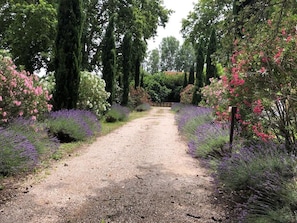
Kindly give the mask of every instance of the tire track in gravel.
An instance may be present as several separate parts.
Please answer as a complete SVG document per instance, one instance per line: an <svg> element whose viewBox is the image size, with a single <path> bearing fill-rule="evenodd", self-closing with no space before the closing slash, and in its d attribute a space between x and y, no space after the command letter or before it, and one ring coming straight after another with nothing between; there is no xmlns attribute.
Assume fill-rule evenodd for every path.
<svg viewBox="0 0 297 223"><path fill-rule="evenodd" d="M24 187L31 187L29 192L21 195L0 207L0 222L7 223L32 223L55 222L64 223L68 222L95 223L105 220L105 222L157 223L212 222L226 222L222 208L214 203L212 180L206 170L201 167L197 161L186 154L187 145L181 138L178 133L173 114L169 108L153 108L147 116L132 121L108 135L100 137L77 156L68 158L60 162L51 169L50 174L39 182L33 184L29 181L24 183Z"/></svg>

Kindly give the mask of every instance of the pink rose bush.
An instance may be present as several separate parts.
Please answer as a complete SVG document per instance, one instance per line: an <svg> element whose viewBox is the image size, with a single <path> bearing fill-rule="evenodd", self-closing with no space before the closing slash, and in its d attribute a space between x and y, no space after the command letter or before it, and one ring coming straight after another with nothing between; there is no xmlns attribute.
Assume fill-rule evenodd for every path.
<svg viewBox="0 0 297 223"><path fill-rule="evenodd" d="M18 117L29 117L33 120L35 120L41 115L45 112L51 111L52 105L48 103L51 98L51 95L49 95L48 91L44 90L40 84L38 76L29 74L25 71L17 71L16 67L10 58L0 56L0 125L8 122L12 119Z"/></svg>

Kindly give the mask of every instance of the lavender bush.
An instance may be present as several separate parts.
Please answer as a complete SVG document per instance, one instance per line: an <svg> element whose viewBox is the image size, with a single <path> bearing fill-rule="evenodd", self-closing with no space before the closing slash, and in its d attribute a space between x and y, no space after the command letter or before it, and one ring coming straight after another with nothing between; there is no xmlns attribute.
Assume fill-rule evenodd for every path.
<svg viewBox="0 0 297 223"><path fill-rule="evenodd" d="M227 128L225 128L220 124L212 122L208 123L202 124L197 127L195 132L191 138L190 142L188 143L189 149L189 153L194 157L201 157L206 158L210 156L215 156L218 154L223 154L222 148L225 146L229 139L229 132Z"/></svg>
<svg viewBox="0 0 297 223"><path fill-rule="evenodd" d="M73 109L69 110L66 109L50 113L47 122L47 127L50 133L57 137L61 142L82 141L87 139L95 135L100 132L101 128L100 124L96 116L92 112L84 110L75 110Z"/></svg>
<svg viewBox="0 0 297 223"><path fill-rule="evenodd" d="M189 106L185 106L180 109L178 115L176 116L177 126L178 124L178 129L184 133L193 135L195 131L197 126L206 122L208 122L212 121L212 109L201 107L193 106L187 105Z"/></svg>
<svg viewBox="0 0 297 223"><path fill-rule="evenodd" d="M235 191L237 195L241 197L240 210L241 208L240 222L295 222L297 218L296 212L297 196L297 186L295 181L296 175L297 160L294 155L287 153L285 147L282 145L270 142L268 143L259 143L242 148L230 157L225 157L221 162L217 170L217 178L227 191Z"/></svg>
<svg viewBox="0 0 297 223"><path fill-rule="evenodd" d="M130 111L127 107L122 106L118 104L113 104L110 109L105 116L105 117L106 122L112 122L123 121L127 119L129 115Z"/></svg>
<svg viewBox="0 0 297 223"><path fill-rule="evenodd" d="M18 173L18 172L30 170L32 168L37 164L38 160L38 153L33 144L24 136L11 130L7 129L0 129L0 145L1 143L0 152L0 175L10 175Z"/></svg>
<svg viewBox="0 0 297 223"><path fill-rule="evenodd" d="M135 111L139 112L146 111L150 110L151 107L150 104L146 103L145 103L138 105L135 109Z"/></svg>
<svg viewBox="0 0 297 223"><path fill-rule="evenodd" d="M48 136L47 131L44 124L31 120L33 119L18 118L12 121L7 128L12 131L16 133L20 134L26 137L34 146L38 153L40 159L43 159L50 156L52 154L59 148L59 142L57 138Z"/></svg>

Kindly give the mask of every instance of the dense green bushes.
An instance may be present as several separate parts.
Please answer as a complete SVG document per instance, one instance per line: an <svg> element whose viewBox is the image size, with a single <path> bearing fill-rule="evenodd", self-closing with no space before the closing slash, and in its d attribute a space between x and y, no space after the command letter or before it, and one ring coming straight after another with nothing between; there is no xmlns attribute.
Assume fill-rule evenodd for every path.
<svg viewBox="0 0 297 223"><path fill-rule="evenodd" d="M149 75L145 75L143 81L144 85L144 89L147 91L151 98L153 102L162 102L166 101L175 102L179 102L180 98L180 91L182 90L183 86L183 75L181 74L172 74L156 73L158 74Z"/></svg>

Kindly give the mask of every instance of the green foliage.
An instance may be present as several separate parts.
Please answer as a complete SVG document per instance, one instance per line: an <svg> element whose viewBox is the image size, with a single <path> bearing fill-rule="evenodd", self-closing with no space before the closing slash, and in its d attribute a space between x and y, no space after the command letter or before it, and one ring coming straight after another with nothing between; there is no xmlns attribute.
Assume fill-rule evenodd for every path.
<svg viewBox="0 0 297 223"><path fill-rule="evenodd" d="M187 74L185 71L184 73L183 77L184 75L183 84L183 88L185 88L187 86L188 82Z"/></svg>
<svg viewBox="0 0 297 223"><path fill-rule="evenodd" d="M102 76L105 81L106 85L106 91L110 93L110 96L108 100L109 103L112 104L115 96L115 79L117 67L116 66L116 52L114 34L114 19L115 19L114 15L110 17L109 22L103 41L102 59L103 69L102 74L103 72L103 76Z"/></svg>
<svg viewBox="0 0 297 223"><path fill-rule="evenodd" d="M160 102L165 101L168 96L171 92L171 89L168 89L166 86L166 77L163 72L158 74L144 76L144 87L147 92L150 96L151 100L154 102Z"/></svg>
<svg viewBox="0 0 297 223"><path fill-rule="evenodd" d="M19 172L27 171L36 165L38 157L38 155L34 147L25 137L14 132L10 130L5 130L1 129L0 139L1 143L0 156L0 175L4 176L9 175L17 174Z"/></svg>
<svg viewBox="0 0 297 223"><path fill-rule="evenodd" d="M18 66L22 65L25 69L31 73L36 70L43 68L44 64L49 65L49 59L52 55L52 50L56 33L57 13L55 4L44 0L37 3L22 1L17 2L12 0L2 1L0 4L1 11L0 16L0 48L8 49L14 61Z"/></svg>
<svg viewBox="0 0 297 223"><path fill-rule="evenodd" d="M69 109L76 108L78 99L78 94L80 77L81 53L81 41L83 22L82 0L62 0L59 2L58 15L58 19L57 34L55 48L55 76L56 84L53 96L53 104L56 111L64 108Z"/></svg>
<svg viewBox="0 0 297 223"><path fill-rule="evenodd" d="M97 75L84 71L85 72L81 72L80 77L79 96L77 106L78 109L87 110L89 110L96 114L98 118L100 118L108 108L110 106L107 101L110 95L109 93L105 91L105 83L103 79L102 79Z"/></svg>
<svg viewBox="0 0 297 223"><path fill-rule="evenodd" d="M195 80L194 65L193 63L190 68L189 77L189 79L188 84L194 84Z"/></svg>
<svg viewBox="0 0 297 223"><path fill-rule="evenodd" d="M190 68L195 61L195 52L194 48L192 44L188 42L184 42L179 48L178 52L175 59L175 70L182 72L183 71L189 72Z"/></svg>
<svg viewBox="0 0 297 223"><path fill-rule="evenodd" d="M54 112L52 112L49 116L46 121L46 125L50 133L51 134L56 137L62 142L84 141L92 137L97 135L100 131L101 128L98 120L94 114L89 111L79 110L72 110L74 109L68 110L64 109Z"/></svg>
<svg viewBox="0 0 297 223"><path fill-rule="evenodd" d="M105 91L105 84L104 80L97 75L83 70L80 74L79 99L78 97L77 108L84 110L89 110L96 114L98 118L101 118L106 111L110 105L107 101L108 96L109 98L109 93ZM51 92L55 89L55 79L53 73L49 73L49 74L41 78L41 81L40 81L44 88Z"/></svg>
<svg viewBox="0 0 297 223"><path fill-rule="evenodd" d="M44 159L48 157L56 151L58 147L58 141L48 136L46 127L44 123L40 122L35 122L31 120L27 120L22 118L19 118L14 120L10 123L6 129L10 130L16 134L19 134L25 136L29 142L33 143L32 144L35 148L38 154L40 159Z"/></svg>
<svg viewBox="0 0 297 223"><path fill-rule="evenodd" d="M148 67L148 71L150 74L154 74L159 72L160 70L160 57L159 50L157 49L153 49L150 53L149 51L148 65L147 63Z"/></svg>
<svg viewBox="0 0 297 223"><path fill-rule="evenodd" d="M160 46L161 54L161 70L164 71L171 71L175 70L176 65L175 62L179 49L179 42L175 37L171 36L170 36L162 39Z"/></svg>
<svg viewBox="0 0 297 223"><path fill-rule="evenodd" d="M115 122L128 120L127 119L129 115L129 111L130 112L128 108L121 106L117 104L113 104L110 110L106 113L105 117L105 121L108 122Z"/></svg>
<svg viewBox="0 0 297 223"><path fill-rule="evenodd" d="M216 78L218 77L217 73L216 64L214 59L214 55L217 50L217 41L215 29L213 29L211 33L208 45L207 53L206 58L206 85L210 84L210 78Z"/></svg>
<svg viewBox="0 0 297 223"><path fill-rule="evenodd" d="M146 91L145 89L141 88L140 87L135 89L134 87L130 87L129 104L128 102L130 109L131 107L131 111L132 110L139 105L152 102L151 101L150 96Z"/></svg>
<svg viewBox="0 0 297 223"><path fill-rule="evenodd" d="M216 29L221 31L224 27L223 25L225 21L223 20L229 18L230 10L232 10L232 6L233 0L213 1L203 0L199 0L194 6L193 10L188 14L187 18L182 20L182 28L181 33L185 36L187 41L194 43L199 42L207 43L208 39L211 34L212 28L216 28Z"/></svg>
<svg viewBox="0 0 297 223"><path fill-rule="evenodd" d="M132 69L132 35L129 31L128 33L126 33L124 37L122 46L123 58L122 64L123 78L123 91L121 104L125 106L127 106L128 102L129 90L129 81L131 77Z"/></svg>
<svg viewBox="0 0 297 223"><path fill-rule="evenodd" d="M48 136L47 130L43 124L34 121L30 119L17 118L5 128L0 128L0 175L7 175L18 174L18 173L31 170L43 160L48 158L58 149L59 145L57 140Z"/></svg>
<svg viewBox="0 0 297 223"><path fill-rule="evenodd" d="M229 141L229 136L228 134L222 135L224 134L215 137L211 134L210 134L202 141L204 142L200 142L196 143L198 144L196 151L196 153L197 157L208 158L210 156L214 157L217 156L217 153L221 153L221 151L224 147Z"/></svg>
<svg viewBox="0 0 297 223"><path fill-rule="evenodd" d="M150 110L151 106L147 103L142 104L138 105L135 109L135 111L140 112L146 111Z"/></svg>
<svg viewBox="0 0 297 223"><path fill-rule="evenodd" d="M180 102L184 104L192 104L193 94L194 94L195 86L193 84L189 84L181 91L180 96Z"/></svg>
<svg viewBox="0 0 297 223"><path fill-rule="evenodd" d="M296 158L284 150L283 146L270 142L268 143L259 143L244 147L239 150L230 157L224 158L218 168L218 177L225 189L232 191L241 198L242 207L244 207L244 212L242 222L294 222L296 219L295 209L297 200L297 189L295 180L296 174Z"/></svg>

